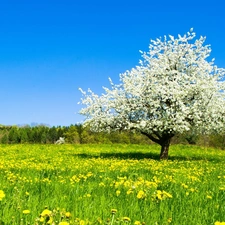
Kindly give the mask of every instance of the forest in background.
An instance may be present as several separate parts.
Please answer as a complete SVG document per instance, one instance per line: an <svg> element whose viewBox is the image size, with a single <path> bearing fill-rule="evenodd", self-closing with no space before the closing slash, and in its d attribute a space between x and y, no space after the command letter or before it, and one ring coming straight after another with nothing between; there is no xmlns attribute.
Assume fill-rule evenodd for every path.
<svg viewBox="0 0 225 225"><path fill-rule="evenodd" d="M150 144L152 143L150 139L140 133L127 131L120 131L108 133L101 132L99 133L93 132L87 127L83 127L81 124L77 125L50 127L42 125L31 127L33 126L8 126L0 125L0 143L5 144L14 144L29 143L33 144L37 143L46 144L53 144L61 137L65 138L65 143L76 144L97 144L95 143L104 144L118 143L125 144ZM192 133L187 133L175 136L172 140L172 144L190 144L225 149L225 134L213 135L196 135Z"/></svg>

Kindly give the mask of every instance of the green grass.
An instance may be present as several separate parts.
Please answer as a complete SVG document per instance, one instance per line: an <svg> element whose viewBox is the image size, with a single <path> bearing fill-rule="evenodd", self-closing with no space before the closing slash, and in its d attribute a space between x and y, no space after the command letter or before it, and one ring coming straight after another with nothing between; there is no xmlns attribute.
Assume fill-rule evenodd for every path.
<svg viewBox="0 0 225 225"><path fill-rule="evenodd" d="M203 148L195 146L175 145L170 148L169 161L158 161L160 147L154 145L33 145L0 145L0 188L6 196L0 196L0 225L51 224L57 225L63 222L73 225L102 224L114 225L119 224L129 224L164 225L168 224L185 225L214 225L216 221L225 221L225 151Z"/></svg>

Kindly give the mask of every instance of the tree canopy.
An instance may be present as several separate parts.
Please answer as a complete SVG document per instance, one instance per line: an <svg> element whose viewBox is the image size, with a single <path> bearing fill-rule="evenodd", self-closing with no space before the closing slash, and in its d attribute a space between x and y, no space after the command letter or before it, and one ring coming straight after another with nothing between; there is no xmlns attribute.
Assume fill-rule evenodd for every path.
<svg viewBox="0 0 225 225"><path fill-rule="evenodd" d="M141 52L142 59L136 67L120 75L121 84L114 84L110 78L111 89L104 88L105 93L99 96L89 89L87 93L81 89L84 97L80 101L86 106L79 112L86 117L85 124L87 124L95 131L132 130L136 130L145 135L153 141L161 145L160 159L167 159L170 142L172 137L177 134L192 130L197 133L207 133L219 131L224 129L225 95L224 91L225 83L224 78L225 72L225 68L218 68L214 63L214 59L209 60L211 49L209 45L204 45L205 37L197 38L192 28L187 34L176 38L172 36L151 40L148 52Z"/></svg>

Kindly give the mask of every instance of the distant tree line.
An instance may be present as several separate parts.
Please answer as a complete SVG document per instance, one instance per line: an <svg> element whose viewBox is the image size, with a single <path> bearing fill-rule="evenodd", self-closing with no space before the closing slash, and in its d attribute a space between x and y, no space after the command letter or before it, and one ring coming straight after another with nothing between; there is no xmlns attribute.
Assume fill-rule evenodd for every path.
<svg viewBox="0 0 225 225"><path fill-rule="evenodd" d="M145 136L137 132L123 131L117 131L109 133L103 132L93 132L87 127L83 127L81 124L77 125L50 127L42 125L32 127L30 126L25 126L21 127L17 126L6 126L0 125L0 144L16 144L29 143L33 144L37 143L46 144L52 144L56 142L60 137L64 137L66 143L77 144L93 144L102 143L109 144L113 143L130 144L151 144L152 142ZM225 149L225 134L213 135L197 135L193 133L186 133L184 134L175 136L173 139L172 144L192 144L196 145L209 146L218 148Z"/></svg>
<svg viewBox="0 0 225 225"><path fill-rule="evenodd" d="M49 144L54 143L61 137L65 138L66 143L78 144L101 143L124 143L131 144L129 143L141 144L141 143L145 144L149 144L150 142L147 138L140 134L129 132L97 133L93 132L87 127L84 128L82 125L60 126L54 127L56 126L50 127L41 125L39 126L33 126L35 127L27 126L20 127L16 126L0 126L0 143L5 144L9 144L32 143L36 143Z"/></svg>

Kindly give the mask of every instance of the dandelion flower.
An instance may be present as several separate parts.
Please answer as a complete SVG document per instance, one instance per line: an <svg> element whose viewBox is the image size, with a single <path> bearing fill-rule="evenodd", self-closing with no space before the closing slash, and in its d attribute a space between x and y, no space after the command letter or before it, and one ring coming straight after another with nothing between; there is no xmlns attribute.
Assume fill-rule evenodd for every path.
<svg viewBox="0 0 225 225"><path fill-rule="evenodd" d="M85 221L84 220L80 220L80 225L85 225Z"/></svg>
<svg viewBox="0 0 225 225"><path fill-rule="evenodd" d="M144 199L146 196L145 192L141 190L140 190L137 195L137 198L140 199Z"/></svg>
<svg viewBox="0 0 225 225"><path fill-rule="evenodd" d="M164 196L168 198L172 198L172 195L169 193L165 191L163 191Z"/></svg>
<svg viewBox="0 0 225 225"><path fill-rule="evenodd" d="M116 193L117 196L119 196L121 192L120 190L117 190Z"/></svg>
<svg viewBox="0 0 225 225"><path fill-rule="evenodd" d="M124 220L122 221L129 222L132 220L128 217L123 217L122 219Z"/></svg>
<svg viewBox="0 0 225 225"><path fill-rule="evenodd" d="M100 188L101 187L105 187L105 185L102 181L101 183L99 183Z"/></svg>
<svg viewBox="0 0 225 225"><path fill-rule="evenodd" d="M117 209L111 209L111 213L114 214L117 212Z"/></svg>
<svg viewBox="0 0 225 225"><path fill-rule="evenodd" d="M45 221L44 217L42 217L38 220L41 222L44 222Z"/></svg>
<svg viewBox="0 0 225 225"><path fill-rule="evenodd" d="M43 210L43 212L41 214L42 217L49 216L51 215L52 211L51 211L47 209Z"/></svg>
<svg viewBox="0 0 225 225"><path fill-rule="evenodd" d="M69 223L64 221L62 222L60 222L59 225L69 225Z"/></svg>
<svg viewBox="0 0 225 225"><path fill-rule="evenodd" d="M52 225L53 221L53 218L51 216L50 218L47 223L47 224L51 224Z"/></svg>
<svg viewBox="0 0 225 225"><path fill-rule="evenodd" d="M29 214L30 212L30 210L23 210L23 214Z"/></svg>
<svg viewBox="0 0 225 225"><path fill-rule="evenodd" d="M71 217L71 213L70 212L66 212L65 215L67 218Z"/></svg>
<svg viewBox="0 0 225 225"><path fill-rule="evenodd" d="M127 195L129 195L133 193L133 191L134 190L130 189L127 191Z"/></svg>
<svg viewBox="0 0 225 225"><path fill-rule="evenodd" d="M225 222L222 222L216 221L214 225L225 225Z"/></svg>
<svg viewBox="0 0 225 225"><path fill-rule="evenodd" d="M2 201L2 200L5 196L5 195L4 191L0 190L0 201Z"/></svg>
<svg viewBox="0 0 225 225"><path fill-rule="evenodd" d="M157 199L162 200L162 196L163 198L162 193L160 190L159 190L158 189L156 195Z"/></svg>

